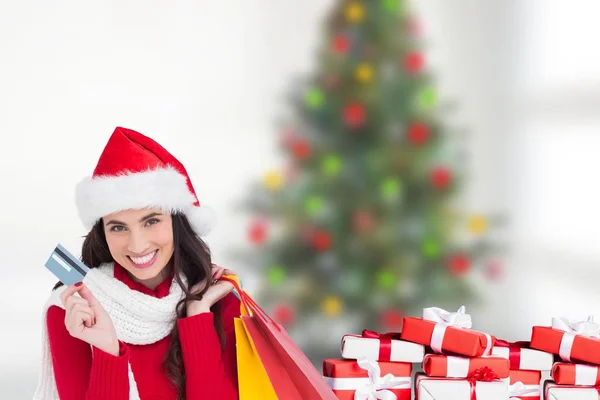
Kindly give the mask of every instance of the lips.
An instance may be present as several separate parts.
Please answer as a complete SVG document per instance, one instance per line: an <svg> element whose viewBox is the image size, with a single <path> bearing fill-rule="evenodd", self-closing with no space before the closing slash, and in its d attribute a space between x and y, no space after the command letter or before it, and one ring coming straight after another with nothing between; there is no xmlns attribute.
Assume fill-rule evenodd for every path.
<svg viewBox="0 0 600 400"><path fill-rule="evenodd" d="M158 250L153 251L153 252L141 257L134 257L128 256L128 257L133 265L137 268L146 268L152 265L155 261L157 257L158 251Z"/></svg>

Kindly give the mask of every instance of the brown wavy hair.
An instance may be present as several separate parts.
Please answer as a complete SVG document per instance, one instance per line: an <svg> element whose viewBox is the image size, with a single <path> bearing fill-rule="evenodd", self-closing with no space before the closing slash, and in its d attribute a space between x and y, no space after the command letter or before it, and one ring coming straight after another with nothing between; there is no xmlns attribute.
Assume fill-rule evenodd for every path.
<svg viewBox="0 0 600 400"><path fill-rule="evenodd" d="M208 284L200 293L194 294L190 293L190 287L210 277L212 266L210 250L204 241L196 235L185 216L181 214L172 214L172 220L174 247L174 252L171 260L176 280L185 294L185 298L177 303L176 310L178 318L187 317L185 303L189 300L201 300L212 281L208 280ZM82 246L81 261L90 268L96 268L105 263L114 262L109 250L104 231L102 220L100 219L86 236ZM186 378L177 324L175 323L172 331L170 345L163 363L163 368L178 392L178 400L185 400L185 382ZM220 316L221 312L219 302L210 309L214 315L214 325L220 341L222 352L225 347L225 337L224 330ZM181 275L185 276L188 283L186 287L181 279ZM54 286L54 290L63 284L59 282Z"/></svg>

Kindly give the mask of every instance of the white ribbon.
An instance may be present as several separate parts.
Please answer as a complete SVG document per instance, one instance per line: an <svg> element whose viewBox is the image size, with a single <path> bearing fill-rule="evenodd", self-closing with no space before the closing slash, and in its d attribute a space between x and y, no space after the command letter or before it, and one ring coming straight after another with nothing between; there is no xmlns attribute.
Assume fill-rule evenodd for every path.
<svg viewBox="0 0 600 400"><path fill-rule="evenodd" d="M571 353L574 340L576 335L582 335L580 336L599 338L600 336L600 327L597 323L593 322L593 316L590 315L586 321L578 321L572 320L562 317L552 317L552 328L565 332L562 337L559 350L559 354L562 359L569 362L571 361Z"/></svg>
<svg viewBox="0 0 600 400"><path fill-rule="evenodd" d="M451 378L464 378L468 376L469 369L470 363L470 358L465 357L451 356L446 357L447 363L447 370L446 377Z"/></svg>
<svg viewBox="0 0 600 400"><path fill-rule="evenodd" d="M525 385L519 381L509 386L509 399L518 399L519 396L523 396L528 395L527 397L531 396L531 397L540 395L539 387L539 383L538 385Z"/></svg>
<svg viewBox="0 0 600 400"><path fill-rule="evenodd" d="M438 353L442 353L442 344L446 329L449 326L460 328L465 328L469 329L472 325L471 316L465 312L466 309L464 305L459 308L457 312L449 312L443 309L436 307L423 308L423 319L429 321L436 323L431 340L430 345L433 350ZM492 344L488 344L489 347Z"/></svg>
<svg viewBox="0 0 600 400"><path fill-rule="evenodd" d="M332 390L355 390L354 400L397 400L397 396L388 389L411 388L411 377L399 378L390 373L382 377L379 365L374 359L362 358L356 361L360 367L368 372L368 378L338 378L324 377L328 384Z"/></svg>
<svg viewBox="0 0 600 400"><path fill-rule="evenodd" d="M580 364L575 364L575 385L596 385L598 374L598 367L592 365Z"/></svg>

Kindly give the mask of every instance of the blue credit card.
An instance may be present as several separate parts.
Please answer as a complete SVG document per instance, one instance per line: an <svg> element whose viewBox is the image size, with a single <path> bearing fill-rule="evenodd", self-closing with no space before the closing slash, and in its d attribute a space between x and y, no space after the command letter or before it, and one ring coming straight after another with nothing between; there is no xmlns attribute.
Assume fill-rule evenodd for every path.
<svg viewBox="0 0 600 400"><path fill-rule="evenodd" d="M61 245L58 244L45 264L45 265L64 285L71 285L83 281L83 279L89 270L90 269Z"/></svg>

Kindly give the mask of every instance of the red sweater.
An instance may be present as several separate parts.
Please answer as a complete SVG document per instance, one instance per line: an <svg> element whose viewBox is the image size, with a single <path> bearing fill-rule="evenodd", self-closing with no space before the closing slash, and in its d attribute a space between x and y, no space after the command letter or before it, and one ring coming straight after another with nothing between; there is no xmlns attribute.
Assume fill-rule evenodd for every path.
<svg viewBox="0 0 600 400"><path fill-rule="evenodd" d="M141 400L174 400L178 396L175 387L171 384L162 368L162 364L171 340L170 335L155 343L148 345L134 345L120 342L120 356L114 356L71 336L64 325L65 312L61 307L51 306L47 313L47 325L55 377L60 400L129 400L128 362L131 364ZM221 300L221 313L226 339L226 346L223 353L213 324L214 313L205 313L177 320L186 376L186 400L212 399L227 400L238 399L236 354L234 320L240 313L240 302L234 294L230 294ZM171 279L167 279L154 290L148 289L140 283L133 281L122 267L115 264L114 275L132 289L160 298L168 296Z"/></svg>

